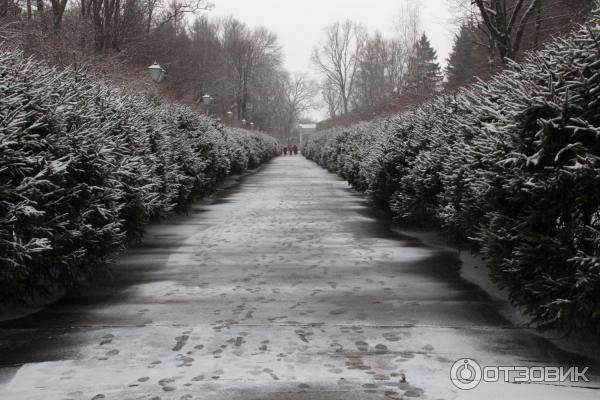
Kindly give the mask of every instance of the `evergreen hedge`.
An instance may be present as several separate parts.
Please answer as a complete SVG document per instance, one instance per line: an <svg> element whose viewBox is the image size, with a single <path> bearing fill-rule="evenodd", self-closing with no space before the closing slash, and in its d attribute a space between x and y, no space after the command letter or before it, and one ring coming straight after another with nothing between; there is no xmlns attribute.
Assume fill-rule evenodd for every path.
<svg viewBox="0 0 600 400"><path fill-rule="evenodd" d="M209 194L230 173L239 173L265 162L279 153L279 146L273 138L265 134L237 129L225 129L222 125L183 106L168 104L130 93L76 70L51 68L43 63L25 58L18 52L0 52L0 305L16 300L30 301L41 294L82 284L95 273L106 268L107 260L127 244L141 238L144 224L185 207L192 197Z"/></svg>
<svg viewBox="0 0 600 400"><path fill-rule="evenodd" d="M398 222L441 228L453 242L475 248L485 257L494 280L508 291L513 302L524 310L541 328L559 328L600 337L600 10L595 10L585 25L572 34L556 40L489 81L473 85L452 96L441 97L412 111L384 119L317 133L304 144L303 152L309 158L346 178L357 190L368 192L376 202L387 207Z"/></svg>

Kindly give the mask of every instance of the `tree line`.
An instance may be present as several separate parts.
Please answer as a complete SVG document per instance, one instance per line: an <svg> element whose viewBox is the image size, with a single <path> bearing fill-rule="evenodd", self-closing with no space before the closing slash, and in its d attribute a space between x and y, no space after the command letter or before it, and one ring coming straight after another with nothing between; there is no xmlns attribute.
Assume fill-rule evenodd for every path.
<svg viewBox="0 0 600 400"><path fill-rule="evenodd" d="M241 126L244 120L265 131L286 137L309 106L315 83L305 74L287 72L283 66L283 55L277 36L264 27L251 27L234 18L210 18L211 4L204 0L37 0L34 4L29 0L0 0L0 38L4 39L4 47L14 47L56 65L83 67L140 90L153 90L145 74L146 67L155 61L167 70L167 78L156 87L164 97L181 102L220 118L232 125ZM200 100L206 93L214 100L207 110Z"/></svg>
<svg viewBox="0 0 600 400"><path fill-rule="evenodd" d="M368 193L374 203L388 209L395 220L401 224L440 229L453 244L480 252L497 284L509 293L511 300L543 328L557 328L598 339L600 332L600 188L600 101L597 94L600 89L600 8L593 13L588 22L573 33L556 39L508 67L488 81L481 81L450 95L440 96L408 111L391 116L345 127L337 127L312 134L303 145L303 154L348 180L356 190Z"/></svg>
<svg viewBox="0 0 600 400"><path fill-rule="evenodd" d="M386 38L379 32L369 33L365 27L350 21L339 22L326 28L322 41L314 49L312 61L320 76L320 91L332 123L368 119L377 114L399 111L421 103L442 93L452 92L479 79L486 80L506 67L510 60L520 61L528 51L537 49L551 37L568 31L579 22L584 20L593 2L589 0L448 0L454 5L458 29L445 71L441 69L437 54L423 29L418 5L406 2L401 10L393 37Z"/></svg>

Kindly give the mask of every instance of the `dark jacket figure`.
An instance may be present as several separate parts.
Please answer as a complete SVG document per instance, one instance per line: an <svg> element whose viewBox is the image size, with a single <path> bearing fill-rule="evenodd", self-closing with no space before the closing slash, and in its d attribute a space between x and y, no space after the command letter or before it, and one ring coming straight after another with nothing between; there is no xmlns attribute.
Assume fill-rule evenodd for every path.
<svg viewBox="0 0 600 400"><path fill-rule="evenodd" d="M294 155L297 155L298 153L298 149L297 145L294 145L293 148Z"/></svg>
<svg viewBox="0 0 600 400"><path fill-rule="evenodd" d="M286 147L284 147L283 150L283 154L284 156L287 155L288 148Z"/></svg>
<svg viewBox="0 0 600 400"><path fill-rule="evenodd" d="M293 148L291 144L290 143L288 146L288 152L291 157L293 150Z"/></svg>

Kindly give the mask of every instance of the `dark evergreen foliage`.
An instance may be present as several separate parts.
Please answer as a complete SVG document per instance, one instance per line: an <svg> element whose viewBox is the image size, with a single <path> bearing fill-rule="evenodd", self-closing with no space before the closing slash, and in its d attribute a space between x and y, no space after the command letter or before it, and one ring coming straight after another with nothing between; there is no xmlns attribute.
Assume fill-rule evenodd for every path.
<svg viewBox="0 0 600 400"><path fill-rule="evenodd" d="M600 99L600 13L594 12L585 26L569 36L557 39L519 64L514 64L489 82L476 84L452 97L441 97L413 111L390 118L314 134L304 145L304 155L347 178L358 190L369 192L377 202L388 207L399 222L440 227L452 241L478 250L486 259L494 279L501 286L507 288L513 302L534 318L540 327L559 328L600 336Z"/></svg>
<svg viewBox="0 0 600 400"><path fill-rule="evenodd" d="M426 96L436 92L440 89L440 85L443 79L440 66L437 60L437 53L432 47L425 33L423 33L421 39L415 43L414 49L408 61L408 69L406 79L406 85L405 90L412 94L420 96Z"/></svg>
<svg viewBox="0 0 600 400"><path fill-rule="evenodd" d="M447 80L445 83L445 87L450 90L454 90L467 85L473 83L474 79L477 74L476 67L475 52L476 28L467 23L461 26L460 32L456 35L452 51L449 56L446 69L446 74Z"/></svg>
<svg viewBox="0 0 600 400"><path fill-rule="evenodd" d="M157 103L141 96L128 93L79 71L54 69L13 52L2 52L0 56L0 303L15 300L28 301L44 292L81 284L96 272L105 269L107 260L128 243L141 238L144 224L185 206L191 198L211 193L220 181L231 172L240 172L257 166L277 154L279 146L274 139L261 133L226 129L215 121L182 106Z"/></svg>

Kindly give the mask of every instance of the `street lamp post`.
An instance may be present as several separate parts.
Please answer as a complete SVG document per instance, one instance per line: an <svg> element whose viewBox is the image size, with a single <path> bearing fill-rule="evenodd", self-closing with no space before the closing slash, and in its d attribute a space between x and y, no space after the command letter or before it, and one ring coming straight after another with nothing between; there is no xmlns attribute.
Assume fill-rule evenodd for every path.
<svg viewBox="0 0 600 400"><path fill-rule="evenodd" d="M253 130L255 125L254 122L251 122L250 124L250 128Z"/></svg>
<svg viewBox="0 0 600 400"><path fill-rule="evenodd" d="M230 109L226 114L227 114L227 116L230 121L233 120L233 113Z"/></svg>
<svg viewBox="0 0 600 400"><path fill-rule="evenodd" d="M154 82L161 82L165 75L166 71L155 61L152 65L148 67L148 71L151 78Z"/></svg>
<svg viewBox="0 0 600 400"><path fill-rule="evenodd" d="M206 114L208 117L209 113L209 107L211 103L212 99L212 98L210 95L206 94L202 96L202 101L203 103L206 107Z"/></svg>
<svg viewBox="0 0 600 400"><path fill-rule="evenodd" d="M247 123L246 119L242 119L241 122L244 127L246 126L246 121Z"/></svg>

